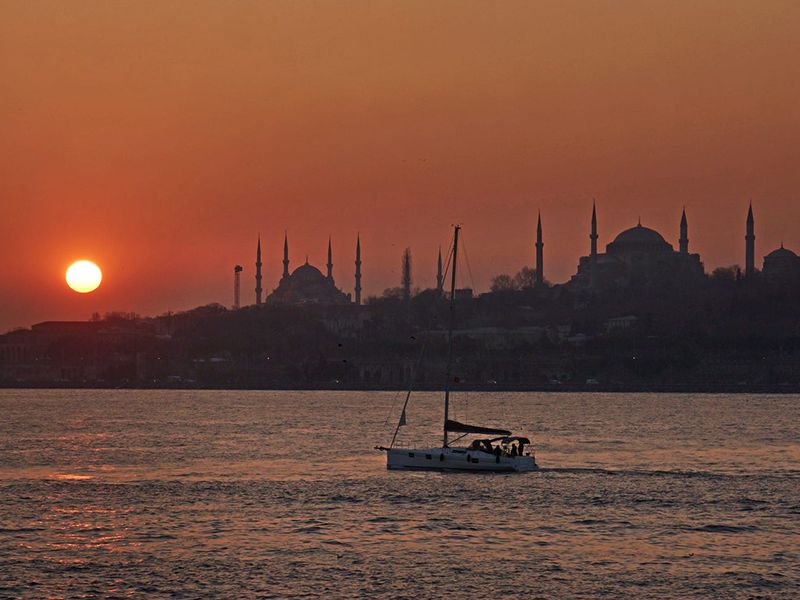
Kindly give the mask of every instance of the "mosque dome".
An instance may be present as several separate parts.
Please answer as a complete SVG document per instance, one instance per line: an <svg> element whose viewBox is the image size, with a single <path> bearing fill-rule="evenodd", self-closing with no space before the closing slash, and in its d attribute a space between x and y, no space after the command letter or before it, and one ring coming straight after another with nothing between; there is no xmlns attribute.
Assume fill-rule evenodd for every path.
<svg viewBox="0 0 800 600"><path fill-rule="evenodd" d="M797 254L781 245L781 247L767 254L765 258L775 259L786 258L794 259L798 258Z"/></svg>
<svg viewBox="0 0 800 600"><path fill-rule="evenodd" d="M329 305L338 304L346 304L350 302L347 296L336 287L332 278L328 278L317 268L307 262L297 268L289 275L282 278L278 286L266 300L271 303L293 304L297 305L308 304Z"/></svg>
<svg viewBox="0 0 800 600"><path fill-rule="evenodd" d="M638 224L639 225L623 231L614 238L614 243L637 244L662 244L666 242L662 235L656 231Z"/></svg>
<svg viewBox="0 0 800 600"><path fill-rule="evenodd" d="M313 266L307 263L305 263L293 271L292 276L291 274L292 279L298 283L317 283L326 279L320 270Z"/></svg>
<svg viewBox="0 0 800 600"><path fill-rule="evenodd" d="M284 236L283 273L276 287L266 300L267 304L301 305L342 305L351 303L350 296L336 287L332 273L332 251L330 238L328 242L327 265L328 275L324 275L318 268L310 265L306 256L306 262L289 273L289 262L288 236ZM357 241L356 254L356 304L360 303L360 242ZM257 264L260 264L260 251L257 256Z"/></svg>
<svg viewBox="0 0 800 600"><path fill-rule="evenodd" d="M638 224L639 225L623 231L606 247L608 252L614 254L622 254L646 252L660 252L673 251L672 246L665 240L661 234L654 230Z"/></svg>
<svg viewBox="0 0 800 600"><path fill-rule="evenodd" d="M763 262L763 273L767 281L775 283L785 283L800 284L800 257L794 252L786 248L781 244L780 248L776 249L765 256Z"/></svg>
<svg viewBox="0 0 800 600"><path fill-rule="evenodd" d="M654 289L661 289L673 285L700 285L705 279L704 269L699 254L688 252L688 221L684 210L680 217L678 250L656 230L643 226L640 219L638 224L622 231L606 245L606 253L597 253L597 227L596 212L593 207L590 234L590 255L581 257L577 272L571 279L579 289L620 290L628 286L639 287L650 286Z"/></svg>

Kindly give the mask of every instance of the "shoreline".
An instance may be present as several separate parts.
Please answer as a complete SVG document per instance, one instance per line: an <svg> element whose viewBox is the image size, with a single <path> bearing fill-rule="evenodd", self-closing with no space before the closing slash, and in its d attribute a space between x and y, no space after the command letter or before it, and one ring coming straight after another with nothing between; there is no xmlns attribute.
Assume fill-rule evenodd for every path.
<svg viewBox="0 0 800 600"><path fill-rule="evenodd" d="M649 385L633 384L565 384L513 385L472 385L466 384L453 386L450 392L479 392L492 393L515 392L542 393L632 393L645 394L649 393L696 394L754 394L787 395L800 394L800 385L790 384L750 384L746 385L656 384ZM288 386L284 385L266 386L224 385L217 386L195 385L132 385L110 386L99 384L95 385L47 382L40 384L21 384L0 383L0 390L72 389L77 390L158 390L253 391L304 391L403 392L408 391L408 387L393 385L375 385L329 384ZM413 392L443 392L442 386L421 385L413 388Z"/></svg>

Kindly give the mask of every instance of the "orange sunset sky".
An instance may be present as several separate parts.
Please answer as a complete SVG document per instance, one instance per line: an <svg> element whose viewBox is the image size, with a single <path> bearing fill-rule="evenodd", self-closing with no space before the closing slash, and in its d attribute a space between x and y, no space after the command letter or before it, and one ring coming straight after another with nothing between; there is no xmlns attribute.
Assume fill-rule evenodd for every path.
<svg viewBox="0 0 800 600"><path fill-rule="evenodd" d="M475 287L485 292L493 275L532 264L536 213L542 210L545 238L545 276L554 283L568 279L587 250L592 197L597 199L601 247L640 217L676 245L681 207L687 206L691 250L700 253L707 270L743 262L745 213L751 197L755 208L757 260L781 243L800 251L800 3L773 1L407 1L317 2L21 1L0 1L0 248L0 330L50 319L87 319L93 311L121 310L152 314L213 302L232 303L232 266L243 264L242 301L253 303L255 235L263 235L266 290L277 285L284 229L288 230L293 267L306 258L322 267L329 233L333 237L336 284L351 292L355 236L361 231L366 296L398 284L402 249L413 248L415 286L432 285L437 247L449 243L451 223L462 222ZM97 292L78 296L63 282L66 266L83 257L101 265L105 279Z"/></svg>

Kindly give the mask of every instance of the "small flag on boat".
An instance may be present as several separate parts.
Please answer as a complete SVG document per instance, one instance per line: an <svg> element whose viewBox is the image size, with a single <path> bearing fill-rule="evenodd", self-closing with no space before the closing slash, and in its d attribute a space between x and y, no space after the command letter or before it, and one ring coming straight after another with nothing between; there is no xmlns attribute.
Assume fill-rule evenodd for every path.
<svg viewBox="0 0 800 600"><path fill-rule="evenodd" d="M398 427L405 426L406 424L406 415L405 408L403 408L399 421Z"/></svg>

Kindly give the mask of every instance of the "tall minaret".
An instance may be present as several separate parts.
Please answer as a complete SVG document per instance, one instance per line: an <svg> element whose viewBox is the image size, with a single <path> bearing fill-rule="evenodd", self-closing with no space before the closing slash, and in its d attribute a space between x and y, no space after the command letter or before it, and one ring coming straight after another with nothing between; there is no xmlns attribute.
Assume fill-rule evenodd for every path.
<svg viewBox="0 0 800 600"><path fill-rule="evenodd" d="M596 208L594 200L591 221L591 228L590 239L591 243L590 250L590 258L596 258L597 254L597 244L598 236L597 231L597 227Z"/></svg>
<svg viewBox="0 0 800 600"><path fill-rule="evenodd" d="M436 289L440 294L443 293L443 286L444 282L441 249L439 246L438 258L437 263L437 285Z"/></svg>
<svg viewBox="0 0 800 600"><path fill-rule="evenodd" d="M684 254L688 254L688 246L689 242L688 235L688 225L684 206L680 223L680 230L679 249L680 253Z"/></svg>
<svg viewBox="0 0 800 600"><path fill-rule="evenodd" d="M333 283L333 273L332 252L331 237L329 236L328 252L327 269L327 278Z"/></svg>
<svg viewBox="0 0 800 600"><path fill-rule="evenodd" d="M361 293L362 289L361 282L361 265L362 263L361 258L360 237L360 233L357 237L355 267L355 305L361 305Z"/></svg>
<svg viewBox="0 0 800 600"><path fill-rule="evenodd" d="M539 212L537 227L537 241L535 246L536 248L536 264L535 283L540 286L544 281L543 272L543 249L542 232L541 215Z"/></svg>
<svg viewBox="0 0 800 600"><path fill-rule="evenodd" d="M284 249L283 268L283 273L282 278L285 278L289 276L289 266L288 243L288 236L285 231Z"/></svg>
<svg viewBox="0 0 800 600"><path fill-rule="evenodd" d="M745 275L749 277L755 273L755 246L754 221L752 207L752 201L749 207L746 224L746 234L745 238L746 242L746 258Z"/></svg>
<svg viewBox="0 0 800 600"><path fill-rule="evenodd" d="M402 265L402 271L401 284L403 292L403 298L405 302L409 301L411 297L412 273L411 253L410 248L406 248L403 254Z"/></svg>
<svg viewBox="0 0 800 600"><path fill-rule="evenodd" d="M262 305L262 266L261 251L260 234L258 237L256 263L255 262L256 269L256 275L255 273L256 286L255 290L256 296L256 305Z"/></svg>

